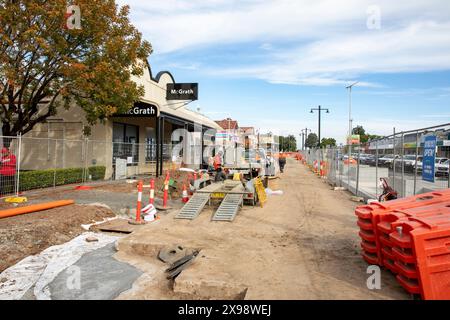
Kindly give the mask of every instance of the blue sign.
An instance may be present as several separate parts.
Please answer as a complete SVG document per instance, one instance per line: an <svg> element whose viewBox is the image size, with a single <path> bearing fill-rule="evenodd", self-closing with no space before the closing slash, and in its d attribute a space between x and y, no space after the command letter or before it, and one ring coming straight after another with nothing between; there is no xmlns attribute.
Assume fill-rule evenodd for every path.
<svg viewBox="0 0 450 320"><path fill-rule="evenodd" d="M436 147L437 141L436 136L425 136L424 149L423 157L422 180L432 182L434 183L435 179L435 165Z"/></svg>

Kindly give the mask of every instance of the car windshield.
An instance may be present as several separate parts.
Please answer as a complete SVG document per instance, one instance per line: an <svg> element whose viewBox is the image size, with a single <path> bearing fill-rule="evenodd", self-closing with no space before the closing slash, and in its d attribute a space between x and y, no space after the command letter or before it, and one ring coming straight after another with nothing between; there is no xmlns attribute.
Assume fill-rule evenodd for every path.
<svg viewBox="0 0 450 320"><path fill-rule="evenodd" d="M391 159L395 158L394 157L394 155L385 155L384 158Z"/></svg>
<svg viewBox="0 0 450 320"><path fill-rule="evenodd" d="M416 157L413 155L407 155L403 157L405 158L403 159L408 160L415 160Z"/></svg>

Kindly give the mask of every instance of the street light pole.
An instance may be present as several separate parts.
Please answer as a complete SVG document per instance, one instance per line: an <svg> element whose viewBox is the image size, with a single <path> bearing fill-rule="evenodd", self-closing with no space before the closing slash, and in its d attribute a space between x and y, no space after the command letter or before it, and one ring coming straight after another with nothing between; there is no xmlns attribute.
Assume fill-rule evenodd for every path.
<svg viewBox="0 0 450 320"><path fill-rule="evenodd" d="M311 129L306 128L301 130L302 134L302 142L303 150L307 149L306 148L305 144L306 144L307 137L308 131L311 132Z"/></svg>
<svg viewBox="0 0 450 320"><path fill-rule="evenodd" d="M302 149L300 150L304 150L304 133L302 132L298 135L301 137L302 145Z"/></svg>
<svg viewBox="0 0 450 320"><path fill-rule="evenodd" d="M322 111L326 111L326 113L329 113L329 109L325 108L322 108L319 104L318 108L312 108L310 112L310 113L314 113L314 111L318 111L318 145L320 148L321 140L321 115Z"/></svg>
<svg viewBox="0 0 450 320"><path fill-rule="evenodd" d="M348 135L348 139L351 139L352 133L352 116L351 118L352 110L352 90L353 86L357 85L360 82L355 82L345 88L349 90L349 126ZM351 143L349 143L349 157L351 153Z"/></svg>

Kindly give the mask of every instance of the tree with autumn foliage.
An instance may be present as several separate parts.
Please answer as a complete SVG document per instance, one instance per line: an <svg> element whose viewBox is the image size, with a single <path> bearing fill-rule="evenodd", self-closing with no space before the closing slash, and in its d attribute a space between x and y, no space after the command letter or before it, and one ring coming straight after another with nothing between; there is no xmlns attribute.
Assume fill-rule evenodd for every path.
<svg viewBox="0 0 450 320"><path fill-rule="evenodd" d="M129 22L129 6L118 7L114 0L77 0L74 4L80 8L81 29L67 28L67 8L70 3L66 0L1 0L0 5L0 100L1 132L5 137L28 133L37 123L45 122L48 117L55 116L61 108L69 108L74 105L80 106L85 112L87 123L91 125L103 120L117 112L126 112L144 93L143 88L138 86L130 79L132 75L141 75L145 67L144 63L152 51L151 44L143 39L141 33Z"/></svg>

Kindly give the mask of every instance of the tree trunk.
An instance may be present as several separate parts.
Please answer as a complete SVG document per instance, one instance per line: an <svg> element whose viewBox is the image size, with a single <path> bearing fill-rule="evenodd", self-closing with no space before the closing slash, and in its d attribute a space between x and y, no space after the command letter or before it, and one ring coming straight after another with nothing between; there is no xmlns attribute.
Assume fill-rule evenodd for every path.
<svg viewBox="0 0 450 320"><path fill-rule="evenodd" d="M1 147L9 148L12 140L10 137L11 135L10 128L10 124L4 122L2 126L2 136L3 145Z"/></svg>
<svg viewBox="0 0 450 320"><path fill-rule="evenodd" d="M2 135L5 136L11 136L11 128L9 123L7 122L3 122L2 129Z"/></svg>

